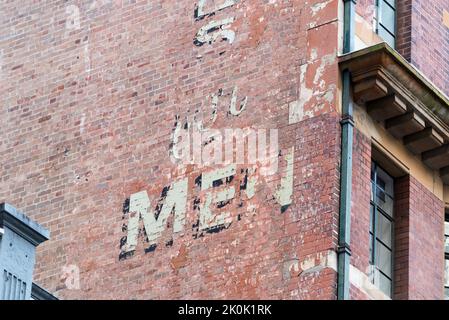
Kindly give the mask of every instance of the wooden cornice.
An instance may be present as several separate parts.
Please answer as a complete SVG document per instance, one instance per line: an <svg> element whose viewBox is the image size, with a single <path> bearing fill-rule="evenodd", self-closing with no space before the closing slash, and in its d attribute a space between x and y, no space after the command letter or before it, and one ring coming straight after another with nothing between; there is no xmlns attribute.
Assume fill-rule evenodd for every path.
<svg viewBox="0 0 449 320"><path fill-rule="evenodd" d="M431 168L439 171L444 182L449 185L449 98L437 88L424 76L404 59L401 55L384 43L373 46L339 57L340 70L350 70L352 79L353 97L354 102L360 105L366 105L367 111L373 119L383 124L386 129L394 136L402 141L406 147L414 153L421 156L424 163Z"/></svg>

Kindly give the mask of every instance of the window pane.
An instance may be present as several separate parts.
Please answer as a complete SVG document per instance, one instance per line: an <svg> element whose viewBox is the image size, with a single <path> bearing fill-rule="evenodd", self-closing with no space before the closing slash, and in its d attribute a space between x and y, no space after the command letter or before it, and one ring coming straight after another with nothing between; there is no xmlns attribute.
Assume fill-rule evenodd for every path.
<svg viewBox="0 0 449 320"><path fill-rule="evenodd" d="M444 236L445 234L444 241L444 251L447 253L449 253L449 222L445 222L444 225Z"/></svg>
<svg viewBox="0 0 449 320"><path fill-rule="evenodd" d="M449 300L449 288L445 288L445 300Z"/></svg>
<svg viewBox="0 0 449 320"><path fill-rule="evenodd" d="M396 8L396 5L395 0L382 0L388 3L394 8Z"/></svg>
<svg viewBox="0 0 449 320"><path fill-rule="evenodd" d="M384 273L388 276L391 277L391 276L392 254L390 250L381 243L378 241L376 241L376 266Z"/></svg>
<svg viewBox="0 0 449 320"><path fill-rule="evenodd" d="M377 169L377 186L384 191L393 198L394 192L394 179L389 175L382 169L379 166Z"/></svg>
<svg viewBox="0 0 449 320"><path fill-rule="evenodd" d="M396 18L395 15L396 15L395 11L392 7L385 3L381 3L380 10L380 22L390 33L395 34L395 22Z"/></svg>
<svg viewBox="0 0 449 320"><path fill-rule="evenodd" d="M387 214L391 217L393 217L393 199L388 195L381 189L377 187L376 196L376 203L379 208L380 208Z"/></svg>
<svg viewBox="0 0 449 320"><path fill-rule="evenodd" d="M370 232L374 233L373 223L374 215L374 207L371 203L370 208Z"/></svg>
<svg viewBox="0 0 449 320"><path fill-rule="evenodd" d="M392 222L386 218L383 214L379 213L376 217L376 235L387 247L391 248L392 246Z"/></svg>
<svg viewBox="0 0 449 320"><path fill-rule="evenodd" d="M390 34L380 25L379 24L379 29L378 33L379 35L390 47L395 48L395 38Z"/></svg>
<svg viewBox="0 0 449 320"><path fill-rule="evenodd" d="M379 282L378 286L380 290L388 296L390 297L391 295L391 284L392 286L391 280L384 276L383 274L379 273Z"/></svg>

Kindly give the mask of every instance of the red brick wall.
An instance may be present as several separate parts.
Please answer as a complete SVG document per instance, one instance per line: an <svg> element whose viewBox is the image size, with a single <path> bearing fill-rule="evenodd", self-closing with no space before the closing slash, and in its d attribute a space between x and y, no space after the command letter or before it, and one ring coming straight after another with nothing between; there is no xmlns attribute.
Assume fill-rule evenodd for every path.
<svg viewBox="0 0 449 320"><path fill-rule="evenodd" d="M412 0L404 0L402 1L397 1L397 38L396 49L403 57L409 61L411 61L412 35Z"/></svg>
<svg viewBox="0 0 449 320"><path fill-rule="evenodd" d="M410 278L410 267L409 261L410 253L410 176L407 175L395 180L395 206L394 211L395 222L394 229L395 239L394 274L394 298L400 300L410 299Z"/></svg>
<svg viewBox="0 0 449 320"><path fill-rule="evenodd" d="M445 0L439 0L430 2L423 0L413 0L412 9L412 39L411 62L420 70L444 92L449 96L449 61L447 58L449 55L449 43L447 40L449 37L449 28L443 24L443 13L445 9L449 13L449 2Z"/></svg>
<svg viewBox="0 0 449 320"><path fill-rule="evenodd" d="M354 133L353 164L353 179L351 215L351 248L352 254L350 263L362 272L368 272L369 264L369 236L370 218L369 214L370 206L371 182L371 140L356 129ZM368 299L367 295L351 285L351 299Z"/></svg>
<svg viewBox="0 0 449 320"><path fill-rule="evenodd" d="M410 239L409 246L409 299L443 299L443 293L442 285L444 273L443 271L443 258L439 258L444 250L444 211L444 203L437 198L414 178L410 176L410 200L409 225L410 231L409 235Z"/></svg>
<svg viewBox="0 0 449 320"><path fill-rule="evenodd" d="M338 76L337 61L337 1L244 1L199 20L194 17L195 1L72 1L28 1L0 3L1 53L1 74L0 93L3 118L0 142L0 200L9 202L51 230L51 240L39 247L35 278L39 284L62 298L335 298L336 272L329 266L313 269L314 265L324 264L326 254L336 248L338 201L339 116L335 113ZM175 122L198 116L208 120L211 94L223 91L218 107L215 128L232 127L278 128L282 153L295 146L293 203L284 213L273 197L273 190L280 182L280 174L258 182L254 198L248 200L239 195L222 209L230 210L234 221L228 229L199 237L194 231L198 213L195 207L198 190L195 180L201 173L212 169L192 165L182 168L170 162L170 147ZM185 233L171 238L171 228L164 232L156 250L146 253L142 229L135 255L119 261L121 239L126 236L127 215L122 212L125 201L133 193L146 190L153 202L160 197L164 187L184 177L190 179ZM236 34L234 42L221 41L196 47L192 40L200 28L211 20L235 17L230 29ZM247 110L238 117L229 116L227 106L234 86L238 88L238 99L248 96ZM288 104L306 97L302 122L290 125ZM80 289L68 288L64 269L71 265L80 269ZM231 184L237 188L244 178L240 171Z"/></svg>
<svg viewBox="0 0 449 320"><path fill-rule="evenodd" d="M396 221L395 228L396 249L395 272L395 298L400 299L443 299L443 290L442 286L444 274L443 269L443 258L439 258L444 250L444 237L442 236L444 227L444 203L436 197L413 177L407 176L396 181L396 193L397 199L395 217Z"/></svg>

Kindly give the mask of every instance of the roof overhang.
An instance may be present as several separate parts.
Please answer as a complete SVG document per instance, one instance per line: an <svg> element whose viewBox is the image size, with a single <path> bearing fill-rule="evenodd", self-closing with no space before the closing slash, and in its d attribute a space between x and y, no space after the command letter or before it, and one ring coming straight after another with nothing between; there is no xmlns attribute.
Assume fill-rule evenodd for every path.
<svg viewBox="0 0 449 320"><path fill-rule="evenodd" d="M4 226L10 229L25 239L30 242L35 246L37 246L41 243L49 239L50 234L49 231L19 211L14 207L7 203L0 203L0 230L4 231Z"/></svg>
<svg viewBox="0 0 449 320"><path fill-rule="evenodd" d="M354 102L360 105L366 105L367 111L371 117L380 123L395 137L402 140L405 146L413 153L421 156L423 162L434 170L439 170L444 183L449 184L449 99L415 68L406 61L401 55L384 43L383 43L341 56L339 64L342 70L348 69L351 73L353 98Z"/></svg>

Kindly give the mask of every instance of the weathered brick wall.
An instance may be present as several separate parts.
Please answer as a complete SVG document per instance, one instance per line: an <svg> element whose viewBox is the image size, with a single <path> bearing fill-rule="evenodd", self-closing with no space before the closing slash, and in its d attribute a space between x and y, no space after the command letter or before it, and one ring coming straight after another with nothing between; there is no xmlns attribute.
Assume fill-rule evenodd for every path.
<svg viewBox="0 0 449 320"><path fill-rule="evenodd" d="M42 286L63 298L335 298L335 257L338 205L339 116L336 112L338 70L336 62L338 34L336 21L339 1L270 1L254 0L242 1L206 16L195 18L195 1L26 1L0 3L1 98L2 126L0 145L0 200L11 203L51 230L51 240L39 247L35 279ZM202 118L205 128L279 128L281 171L271 176L253 175L258 178L252 197L246 192L248 166L238 165L235 175L213 188L234 188L236 194L230 201L211 207L215 215L230 211L232 223L225 228L198 232L198 206L205 202L199 176L216 168L198 165L181 165L170 162L174 131L199 124ZM145 243L145 230L140 223L138 243L133 255L121 255L131 214L127 200L135 192L146 191L154 209L159 210L173 182L188 180L187 206L183 231L173 233L173 214L154 247ZM288 168L284 158L294 146L293 192L291 205L282 207L274 195L282 183ZM209 43L194 38L201 28L209 23L231 18L235 21L222 27L227 30ZM238 104L246 102L246 108L238 117L229 113L233 92ZM80 283L67 281L77 269ZM205 11L213 11L214 2L206 1ZM214 112L214 96L219 98ZM222 31L211 28L212 35Z"/></svg>
<svg viewBox="0 0 449 320"><path fill-rule="evenodd" d="M353 150L353 177L352 181L353 185L352 191L351 218L351 249L352 253L351 260L351 265L368 275L369 267L369 241L370 215L369 217L370 207L371 183L371 142L369 138L362 134L359 130L355 130L354 137L355 144ZM351 284L351 298L357 300L364 299L368 299L367 294L355 286Z"/></svg>
<svg viewBox="0 0 449 320"><path fill-rule="evenodd" d="M395 272L395 298L400 299L443 299L443 290L442 286L444 274L443 258L439 258L444 250L444 230L444 203L423 186L414 178L409 175L396 181L395 191L397 198L395 216L396 222L395 229L396 249Z"/></svg>
<svg viewBox="0 0 449 320"><path fill-rule="evenodd" d="M409 276L410 280L409 287L409 299L443 299L443 294L442 282L444 284L443 258L439 258L444 250L444 210L444 203L418 182L414 177L410 177L410 200L409 223Z"/></svg>
<svg viewBox="0 0 449 320"><path fill-rule="evenodd" d="M412 0L397 1L397 37L396 49L403 57L409 61L411 61L412 34Z"/></svg>
<svg viewBox="0 0 449 320"><path fill-rule="evenodd" d="M394 270L395 274L394 287L394 294L396 299L405 300L410 298L410 282L413 277L409 272L410 242L410 176L408 175L395 180L395 224L394 228L395 238L395 249Z"/></svg>

